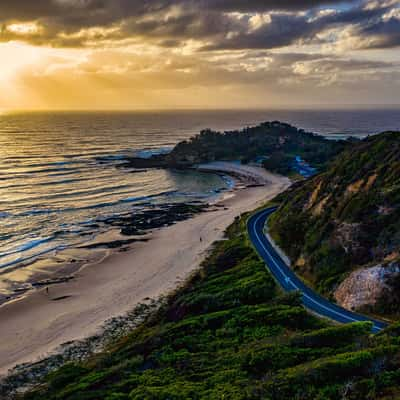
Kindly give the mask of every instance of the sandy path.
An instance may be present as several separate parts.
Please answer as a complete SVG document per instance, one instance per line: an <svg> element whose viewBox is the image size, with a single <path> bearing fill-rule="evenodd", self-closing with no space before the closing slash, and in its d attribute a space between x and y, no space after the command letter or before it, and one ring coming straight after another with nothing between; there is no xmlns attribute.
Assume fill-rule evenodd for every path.
<svg viewBox="0 0 400 400"><path fill-rule="evenodd" d="M113 255L100 264L88 266L80 271L73 281L51 287L49 296L44 290L35 292L24 298L0 307L0 375L20 363L34 361L55 350L60 344L94 334L105 321L113 316L120 315L132 309L147 297L154 298L169 291L198 267L207 249L216 240L221 238L226 227L242 212L251 210L285 189L289 184L288 179L270 174L266 171L255 167L246 167L246 173L255 174L261 181L268 182L264 187L237 188L231 197L222 202L228 209L222 208L204 213L166 228L154 231L149 242L134 244L130 251ZM71 296L63 300L55 301L50 299L64 296Z"/></svg>

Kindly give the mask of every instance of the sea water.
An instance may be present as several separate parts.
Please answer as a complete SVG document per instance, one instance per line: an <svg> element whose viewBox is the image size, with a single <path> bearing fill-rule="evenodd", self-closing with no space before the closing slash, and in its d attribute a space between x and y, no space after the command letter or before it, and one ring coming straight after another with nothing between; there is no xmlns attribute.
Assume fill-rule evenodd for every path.
<svg viewBox="0 0 400 400"><path fill-rule="evenodd" d="M148 157L153 154L167 152L179 141L186 139L206 128L224 131L253 125L266 120L279 120L331 137L364 136L386 130L400 129L400 111L395 109L381 110L337 110L315 111L311 110L201 111L103 112L71 112L7 113L0 115L0 284L3 275L10 279L9 272L25 268L33 263L69 248L75 248L109 229L102 221L110 216L134 212L151 203L157 204L198 200L207 200L230 187L230 181L219 176L194 172L178 172L154 169L132 173L121 167L125 157L134 156ZM9 285L0 285L0 294Z"/></svg>

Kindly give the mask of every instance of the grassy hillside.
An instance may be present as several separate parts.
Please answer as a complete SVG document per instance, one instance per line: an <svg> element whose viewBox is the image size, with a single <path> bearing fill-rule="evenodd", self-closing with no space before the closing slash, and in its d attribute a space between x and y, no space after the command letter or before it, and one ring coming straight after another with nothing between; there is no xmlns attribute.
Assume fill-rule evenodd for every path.
<svg viewBox="0 0 400 400"><path fill-rule="evenodd" d="M270 224L272 235L292 259L296 270L315 285L324 294L329 295L342 280L354 269L381 264L386 265L400 262L400 132L392 133L388 132L369 138L355 145L338 156L328 171L315 177L311 180L297 186L282 196L282 205L272 218ZM399 312L399 299L392 296L400 295L399 291L393 290L391 299L380 302L377 312ZM398 288L400 282L390 282Z"/></svg>
<svg viewBox="0 0 400 400"><path fill-rule="evenodd" d="M400 346L398 335L400 328L395 327L378 336L370 336L370 323L360 323L343 326L334 326L309 314L301 305L297 296L282 294L247 241L244 220L238 221L228 229L227 239L216 244L212 253L204 262L201 270L186 286L171 297L166 307L140 327L102 354L81 364L70 364L53 373L31 393L24 396L24 400L139 400L286 399L387 399L400 395Z"/></svg>
<svg viewBox="0 0 400 400"><path fill-rule="evenodd" d="M134 158L130 160L129 166L140 168L147 167L184 167L199 163L221 160L240 160L247 162L262 156L267 156L265 163L266 168L284 174L289 173L296 154L300 156L317 168L323 168L327 162L348 146L350 142L328 140L320 136L296 128L288 124L279 122L266 122L257 126L243 129L239 131L219 132L208 130L203 131L189 140L181 142L167 155L158 155L148 159L142 159Z"/></svg>

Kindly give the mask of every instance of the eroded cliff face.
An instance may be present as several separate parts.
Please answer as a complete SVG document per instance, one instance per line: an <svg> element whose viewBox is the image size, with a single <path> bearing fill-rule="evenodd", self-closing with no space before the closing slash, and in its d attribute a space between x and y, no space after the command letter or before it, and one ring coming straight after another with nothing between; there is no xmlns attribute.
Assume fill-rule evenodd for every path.
<svg viewBox="0 0 400 400"><path fill-rule="evenodd" d="M400 132L388 132L365 139L353 145L351 149L346 150L333 161L327 171L293 187L280 196L281 205L269 222L271 236L292 260L294 269L315 287L325 297L335 296L339 303L348 308L366 308L375 313L400 313L400 283L400 278L397 270L400 259ZM397 304L392 300L398 298Z"/></svg>
<svg viewBox="0 0 400 400"><path fill-rule="evenodd" d="M400 263L396 262L392 262L386 265L380 264L370 267L357 270L351 273L339 286L334 293L334 297L339 304L349 310L374 310L383 302L397 301L399 295L397 286L397 282L400 277Z"/></svg>

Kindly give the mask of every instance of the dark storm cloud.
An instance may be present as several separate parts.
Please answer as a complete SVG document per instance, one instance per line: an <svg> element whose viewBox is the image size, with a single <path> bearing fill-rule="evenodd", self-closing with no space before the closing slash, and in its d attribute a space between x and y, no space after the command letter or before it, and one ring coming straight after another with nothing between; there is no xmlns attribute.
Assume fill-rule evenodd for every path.
<svg viewBox="0 0 400 400"><path fill-rule="evenodd" d="M372 39L368 44L368 42L362 47L367 48L390 48L400 46L400 20L396 18L390 18L390 19L383 21L382 20L375 23L370 24L361 28L357 34L361 37L368 37Z"/></svg>
<svg viewBox="0 0 400 400"><path fill-rule="evenodd" d="M336 5L346 3L348 4L357 2L359 0L281 0L196 0L189 1L192 5L197 4L198 8L227 12L267 12L273 10L277 10L296 11L309 9L325 5Z"/></svg>
<svg viewBox="0 0 400 400"><path fill-rule="evenodd" d="M372 21L380 21L383 14L391 9L391 6L372 8L370 9L360 6L347 11L337 12L323 16L312 18L308 15L300 14L284 14L274 13L270 15L270 22L263 25L256 29L249 32L245 32L230 39L224 38L220 41L206 47L207 50L226 49L247 49L274 48L286 46L293 44L300 40L307 41L315 38L316 34L337 26L356 25L354 26L368 24ZM374 35L374 29L369 28L365 28L362 32L366 35ZM394 26L392 29L386 29L386 31L391 30L391 35L399 35ZM375 31L379 30L378 26ZM382 26L380 29L385 30Z"/></svg>
<svg viewBox="0 0 400 400"><path fill-rule="evenodd" d="M224 38L219 41L217 40L212 44L204 48L205 50L240 49L260 49L265 48L270 49L289 45L300 39L304 39L313 36L317 31L314 25L308 22L304 16L298 16L283 14L273 14L269 23L263 25L251 32L243 32L232 38Z"/></svg>
<svg viewBox="0 0 400 400"><path fill-rule="evenodd" d="M137 0L1 0L0 7L0 41L20 39L36 44L49 44L55 46L69 46L73 47L93 45L104 40L115 41L133 38L154 40L159 46L172 47L178 46L184 41L192 39L204 42L203 50L272 49L286 46L299 42L311 42L318 43L317 35L331 28L353 26L356 34L363 35L363 39L372 38L364 47L391 47L399 45L399 19L383 20L382 16L395 5L385 6L385 2L366 8L368 1L290 0ZM10 32L7 28L8 22L35 21L42 27L41 31L22 35L17 32ZM255 28L251 26L249 15L243 14L240 18L232 12L242 13L271 12L269 19ZM328 14L318 14L319 6L338 5L345 2L347 7ZM82 30L95 27L113 30L94 33L86 36Z"/></svg>
<svg viewBox="0 0 400 400"><path fill-rule="evenodd" d="M166 20L161 22L156 18L152 19L138 20L134 18L130 18L122 23L121 28L124 35L138 35L146 37L177 39L193 39L202 40L211 37L225 36L227 32L234 31L243 31L247 29L247 22L242 22L223 14L207 12L200 13L198 12L190 11L171 16Z"/></svg>
<svg viewBox="0 0 400 400"><path fill-rule="evenodd" d="M308 9L323 5L331 5L345 3L353 3L357 0L264 0L150 0L13 0L2 0L0 4L0 16L1 20L12 19L24 20L31 19L37 19L58 16L56 17L63 18L78 16L86 17L96 23L96 17L100 16L104 18L107 15L110 20L117 20L125 17L142 15L148 13L167 9L173 5L188 6L201 10L223 11L252 12L258 12L276 10L297 10Z"/></svg>

